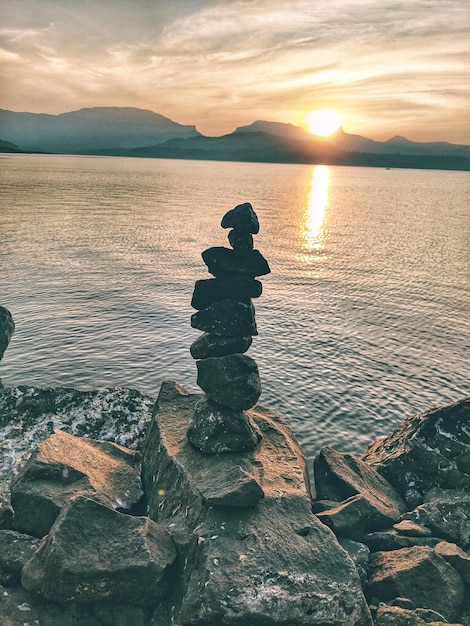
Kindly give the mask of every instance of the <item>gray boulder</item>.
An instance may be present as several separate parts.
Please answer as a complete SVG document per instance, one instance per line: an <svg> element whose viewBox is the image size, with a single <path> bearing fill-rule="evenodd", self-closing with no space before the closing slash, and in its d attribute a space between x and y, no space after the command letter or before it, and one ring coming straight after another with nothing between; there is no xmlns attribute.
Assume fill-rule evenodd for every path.
<svg viewBox="0 0 470 626"><path fill-rule="evenodd" d="M82 603L91 603L103 600L120 602L144 606L155 604L169 591L168 572L177 555L172 541L164 529L148 518L125 515L87 498L77 496L60 514L50 532L34 555L25 565L22 571L21 581L24 588L49 600L62 602L71 601Z"/></svg>
<svg viewBox="0 0 470 626"><path fill-rule="evenodd" d="M26 562L32 557L38 548L40 539L23 534L10 530L0 530L0 585L10 586L19 584L21 571Z"/></svg>
<svg viewBox="0 0 470 626"><path fill-rule="evenodd" d="M2 306L0 306L0 360L2 359L3 355L9 344L15 329L15 325L11 314L9 310Z"/></svg>
<svg viewBox="0 0 470 626"><path fill-rule="evenodd" d="M220 277L232 274L243 274L253 277L265 275L270 273L270 269L266 260L258 250L235 250L223 247L212 247L202 252L202 257L210 273L216 277Z"/></svg>
<svg viewBox="0 0 470 626"><path fill-rule="evenodd" d="M460 488L470 490L470 430L467 426L470 422L470 398L458 402L417 414L405 420L387 437L374 442L362 458L379 472L414 506L421 503L425 492L433 487L439 486L448 489Z"/></svg>
<svg viewBox="0 0 470 626"><path fill-rule="evenodd" d="M388 552L378 552L371 555L369 566L369 573L368 594L386 601L400 596L410 599L416 607L431 609L440 613L449 621L456 619L461 611L465 596L464 586L461 578L454 568L450 565L430 547L420 547L416 546Z"/></svg>
<svg viewBox="0 0 470 626"><path fill-rule="evenodd" d="M196 403L194 414L187 433L189 441L202 452L208 454L246 451L255 448L261 438L259 431L253 425L247 412L230 409L205 398Z"/></svg>
<svg viewBox="0 0 470 626"><path fill-rule="evenodd" d="M195 340L190 347L191 356L195 359L204 359L210 357L218 357L238 353L243 354L248 350L252 343L252 336L242 337L224 337L208 333L204 333Z"/></svg>
<svg viewBox="0 0 470 626"><path fill-rule="evenodd" d="M429 527L435 536L454 542L466 550L470 545L470 492L461 490L432 489L425 496L426 502L404 515L402 518Z"/></svg>
<svg viewBox="0 0 470 626"><path fill-rule="evenodd" d="M254 307L250 304L248 304L232 299L220 300L210 306L195 313L191 316L191 327L213 334L230 337L243 337L256 335L258 334L256 325Z"/></svg>
<svg viewBox="0 0 470 626"><path fill-rule="evenodd" d="M216 301L228 299L235 299L250 305L250 299L259 297L262 292L262 284L257 280L243 274L227 276L223 278L215 278L196 281L191 303L192 307L199 310L212 305Z"/></svg>
<svg viewBox="0 0 470 626"><path fill-rule="evenodd" d="M353 563L337 542L332 532L312 515L308 477L304 455L287 427L276 414L259 405L250 414L263 436L258 448L253 452L210 456L202 454L189 444L186 433L200 395L187 393L181 386L167 382L162 385L143 453L143 478L148 496L149 515L160 523L165 524L179 546L181 556L177 593L168 597L155 614L152 624L157 626L181 625L212 626L216 624L260 626L270 624L297 625L340 624L344 626L370 626L372 622L361 589L360 581ZM209 503L203 494L215 481L223 491L224 477L238 467L255 479L265 494L255 506L243 509Z"/></svg>
<svg viewBox="0 0 470 626"><path fill-rule="evenodd" d="M406 509L404 501L396 491L379 473L364 462L351 454L338 452L329 447L324 447L315 460L314 465L315 486L317 498L321 500L331 500L341 502L339 506L335 507L334 512L328 510L318 515L341 536L357 537L358 533L375 531L389 526L398 521Z"/></svg>
<svg viewBox="0 0 470 626"><path fill-rule="evenodd" d="M98 442L90 439L75 437L62 431L58 430L45 441L39 444L29 460L13 481L11 487L11 502L15 513L14 520L14 529L39 537L46 535L62 509L74 495L80 494L95 498L113 508L126 512L137 511L143 495L142 483L139 475L135 453L128 449L109 442Z"/></svg>
<svg viewBox="0 0 470 626"><path fill-rule="evenodd" d="M240 232L256 234L259 232L259 223L258 218L251 205L249 202L245 202L245 203L238 205L233 209L227 212L222 218L221 223L222 228L232 228Z"/></svg>
<svg viewBox="0 0 470 626"><path fill-rule="evenodd" d="M255 405L261 393L261 383L257 364L253 359L245 355L233 354L222 357L213 357L201 360L196 362L198 372L197 383L212 401L238 411L249 409Z"/></svg>

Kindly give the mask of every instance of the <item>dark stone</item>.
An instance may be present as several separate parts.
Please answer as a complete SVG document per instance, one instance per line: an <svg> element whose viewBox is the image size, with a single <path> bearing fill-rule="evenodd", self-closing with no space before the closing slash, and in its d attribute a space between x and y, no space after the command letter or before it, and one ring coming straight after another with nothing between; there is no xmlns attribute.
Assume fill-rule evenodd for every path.
<svg viewBox="0 0 470 626"><path fill-rule="evenodd" d="M370 446L362 459L378 470L408 501L411 494L413 506L421 502L416 502L416 494L422 499L424 492L435 486L451 489L458 488L470 490L470 431L468 427L470 420L470 398L415 415L402 422L387 438L378 440Z"/></svg>
<svg viewBox="0 0 470 626"><path fill-rule="evenodd" d="M61 602L72 601L90 603L102 600L113 601L145 606L154 604L168 592L167 572L177 556L172 540L164 529L148 518L125 515L92 500L78 496L60 514L50 532L34 555L23 568L21 579L24 588L49 600Z"/></svg>
<svg viewBox="0 0 470 626"><path fill-rule="evenodd" d="M242 337L258 335L254 312L254 307L236 300L227 299L216 302L208 308L198 311L191 316L191 326L208 333L222 336L235 337Z"/></svg>
<svg viewBox="0 0 470 626"><path fill-rule="evenodd" d="M10 530L0 530L0 584L4 586L10 586L19 584L21 571L26 562L31 558L38 548L40 539L23 534Z"/></svg>
<svg viewBox="0 0 470 626"><path fill-rule="evenodd" d="M226 337L205 333L197 338L190 347L191 356L195 359L204 359L210 357L216 357L225 356L229 354L244 353L248 350L252 343L252 337Z"/></svg>
<svg viewBox="0 0 470 626"><path fill-rule="evenodd" d="M370 549L365 544L346 538L338 537L338 541L344 550L346 550L353 562L360 577L362 587L364 588L367 582L367 575L370 552Z"/></svg>
<svg viewBox="0 0 470 626"><path fill-rule="evenodd" d="M375 626L427 626L428 622L424 620L413 610L411 610L397 606L390 606L382 603L378 608L375 620Z"/></svg>
<svg viewBox="0 0 470 626"><path fill-rule="evenodd" d="M196 362L198 371L197 383L212 401L235 410L241 411L254 407L261 393L261 383L258 368L255 361L246 355L233 354L222 357L213 357L202 360Z"/></svg>
<svg viewBox="0 0 470 626"><path fill-rule="evenodd" d="M3 355L9 344L15 329L15 325L11 314L9 310L2 306L0 306L0 360L2 359Z"/></svg>
<svg viewBox="0 0 470 626"><path fill-rule="evenodd" d="M249 414L243 411L239 411L228 408L204 398L196 404L194 415L188 430L188 438L191 443L205 454L250 451L257 445L260 439L260 434L250 421Z"/></svg>
<svg viewBox="0 0 470 626"><path fill-rule="evenodd" d="M369 567L369 581L368 590L371 595L385 601L390 600L398 596L409 598L418 607L431 609L440 613L449 621L456 619L460 613L465 596L465 592L461 577L443 558L436 554L432 548L416 546L388 552L378 552L371 555Z"/></svg>
<svg viewBox="0 0 470 626"><path fill-rule="evenodd" d="M250 203L246 202L237 206L225 214L222 219L221 224L222 228L233 228L242 232L256 234L259 232L259 222L257 216Z"/></svg>
<svg viewBox="0 0 470 626"><path fill-rule="evenodd" d="M196 281L191 303L192 307L199 310L207 307L220 300L231 299L240 301L250 305L250 299L259 297L262 292L262 286L261 282L246 275L240 274L233 274L222 278L217 278L201 280Z"/></svg>
<svg viewBox="0 0 470 626"><path fill-rule="evenodd" d="M178 585L155 613L152 626L176 624L206 626L225 624L258 626L272 624L303 626L317 624L341 624L345 626L371 626L372 622L361 590L359 578L352 562L338 544L332 533L312 515L307 469L304 455L287 426L276 414L259 405L249 413L263 436L260 445L252 452L209 456L203 455L188 443L186 433L200 395L190 394L174 383L162 383L143 453L143 479L148 495L149 516L167 526L180 543ZM264 497L255 507L241 508L210 505L203 496L203 491L213 484L223 485L224 477L231 476L238 466L253 477L264 492ZM230 490L231 480L221 491Z"/></svg>
<svg viewBox="0 0 470 626"><path fill-rule="evenodd" d="M45 441L41 443L11 485L11 501L15 514L13 522L15 529L39 537L46 535L62 509L74 495L81 494L93 497L113 508L128 512L137 509L143 495L142 484L136 467L137 461L135 453L121 446L108 442L99 442L84 438L76 437L58 430Z"/></svg>
<svg viewBox="0 0 470 626"><path fill-rule="evenodd" d="M202 257L210 273L217 277L225 276L228 274L238 273L253 277L265 275L270 273L270 269L266 260L258 250L234 250L223 247L212 247L202 252Z"/></svg>
<svg viewBox="0 0 470 626"><path fill-rule="evenodd" d="M466 550L470 545L470 493L462 490L439 490L427 492L429 500L403 516L404 519L429 527L435 536L454 542Z"/></svg>
<svg viewBox="0 0 470 626"><path fill-rule="evenodd" d="M352 454L338 452L328 447L324 447L315 460L314 465L315 484L317 497L321 500L327 500L348 501L348 517L357 515L362 510L361 518L355 521L355 530L369 532L389 526L400 519L402 513L406 510L405 505L401 497L385 479L375 470ZM352 496L360 496L367 502L367 506L358 500L352 500ZM341 508L345 513L345 507Z"/></svg>
<svg viewBox="0 0 470 626"><path fill-rule="evenodd" d="M238 230L231 230L228 235L228 239L231 246L234 250L249 250L253 249L254 245L252 234L248 233L242 232Z"/></svg>

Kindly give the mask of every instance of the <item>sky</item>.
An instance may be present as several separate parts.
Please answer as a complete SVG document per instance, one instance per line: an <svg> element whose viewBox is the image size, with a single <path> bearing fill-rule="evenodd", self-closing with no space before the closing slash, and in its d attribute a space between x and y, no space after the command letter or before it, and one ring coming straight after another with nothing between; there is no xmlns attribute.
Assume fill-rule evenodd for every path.
<svg viewBox="0 0 470 626"><path fill-rule="evenodd" d="M308 112L326 108L336 110L343 116L343 130L382 141L399 134L413 141L447 141L470 145L470 2L466 0L16 0L0 0L0 109L55 114L99 105L147 108L182 124L193 124L204 135L219 136L260 119L304 125Z"/></svg>

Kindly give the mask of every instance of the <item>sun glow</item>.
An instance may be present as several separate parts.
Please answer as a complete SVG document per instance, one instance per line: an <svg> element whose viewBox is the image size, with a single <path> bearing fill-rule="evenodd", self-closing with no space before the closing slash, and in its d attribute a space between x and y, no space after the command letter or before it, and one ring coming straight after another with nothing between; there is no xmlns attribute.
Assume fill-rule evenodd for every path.
<svg viewBox="0 0 470 626"><path fill-rule="evenodd" d="M305 121L308 130L313 134L325 137L330 135L340 128L344 118L341 114L334 110L330 109L314 110L307 114Z"/></svg>

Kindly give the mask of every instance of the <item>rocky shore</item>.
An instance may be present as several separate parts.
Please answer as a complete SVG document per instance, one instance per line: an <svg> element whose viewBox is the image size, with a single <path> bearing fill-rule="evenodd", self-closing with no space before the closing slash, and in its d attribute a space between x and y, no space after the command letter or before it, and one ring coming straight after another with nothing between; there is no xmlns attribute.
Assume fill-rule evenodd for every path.
<svg viewBox="0 0 470 626"><path fill-rule="evenodd" d="M263 255L252 246L260 225L249 202L225 213L220 226L229 229L229 248L208 248L201 256L213 278L195 282L191 324L204 332L191 346L202 394L189 393L175 381L164 381L156 400L128 388L81 392L72 389L0 388L0 624L7 626L417 626L440 624L470 626L470 398L406 418L391 434L371 444L362 458L324 446L309 473L303 452L283 418L258 402L262 384L255 361L245 355L258 331L252 300L263 291L257 278L271 271ZM0 360L15 328L10 313L0 308Z"/></svg>

